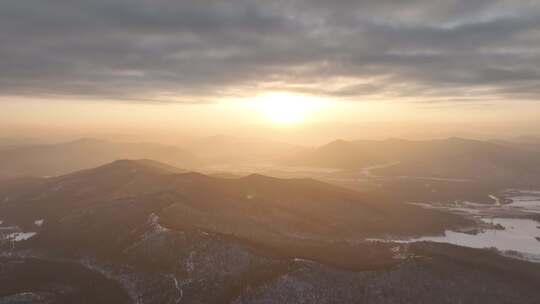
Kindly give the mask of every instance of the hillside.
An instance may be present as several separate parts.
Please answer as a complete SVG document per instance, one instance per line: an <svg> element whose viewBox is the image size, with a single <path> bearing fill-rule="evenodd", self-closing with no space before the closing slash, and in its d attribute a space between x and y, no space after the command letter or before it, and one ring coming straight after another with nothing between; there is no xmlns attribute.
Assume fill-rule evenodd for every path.
<svg viewBox="0 0 540 304"><path fill-rule="evenodd" d="M403 244L368 242L363 238L385 235L409 235L439 232L447 228L471 224L459 217L372 199L365 195L310 179L280 179L259 175L236 178L218 178L192 172L186 172L149 160L121 160L95 168L56 177L19 179L0 184L0 268L0 299L10 302L60 303L84 296L88 303L298 303L298 299L312 299L311 303L394 303L400 299L415 299L422 303L430 303L439 298L471 303L478 299L489 299L491 303L536 303L540 269L536 265L503 257L493 252L432 243ZM96 287L109 292L96 294Z"/></svg>
<svg viewBox="0 0 540 304"><path fill-rule="evenodd" d="M465 224L460 219L413 207L395 203L372 201L356 192L309 179L280 179L255 174L239 178L219 178L191 172L181 174L173 168L154 162L121 160L103 166L58 177L22 180L0 189L0 214L7 219L19 220L18 224L29 225L37 218L42 218L51 223L66 217L82 208L112 208L118 203L133 205L134 210L145 204L149 210L161 216L168 226L186 229L200 229L222 233L253 240L264 240L301 237L305 238L353 240L368 236L387 234L417 234L426 230L439 232L452 225Z"/></svg>

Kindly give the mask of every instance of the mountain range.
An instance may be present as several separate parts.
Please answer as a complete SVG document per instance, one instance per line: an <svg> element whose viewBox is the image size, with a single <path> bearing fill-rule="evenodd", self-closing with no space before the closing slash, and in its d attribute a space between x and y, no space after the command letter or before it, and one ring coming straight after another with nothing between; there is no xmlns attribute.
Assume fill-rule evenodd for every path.
<svg viewBox="0 0 540 304"><path fill-rule="evenodd" d="M533 149L524 148L521 144L484 141L459 138L447 138L449 139L416 141L412 140L392 139L377 141L362 140L354 141L338 140L312 150L287 160L288 164L307 166L337 168L345 170L359 170L372 167L371 173L382 176L391 177L414 177L448 179L505 181L510 184L533 183L540 178L540 152Z"/></svg>
<svg viewBox="0 0 540 304"><path fill-rule="evenodd" d="M184 171L152 160L119 160L108 164L56 177L14 179L0 184L0 303L74 303L137 303L306 303L397 303L410 300L416 303L471 303L475 302L504 303L536 303L540 300L537 289L540 278L540 267L530 263L503 257L495 252L426 242L409 244L370 241L366 239L391 235L411 236L467 226L472 223L462 217L391 202L380 201L363 194L310 179L281 179L258 175L222 178Z"/></svg>

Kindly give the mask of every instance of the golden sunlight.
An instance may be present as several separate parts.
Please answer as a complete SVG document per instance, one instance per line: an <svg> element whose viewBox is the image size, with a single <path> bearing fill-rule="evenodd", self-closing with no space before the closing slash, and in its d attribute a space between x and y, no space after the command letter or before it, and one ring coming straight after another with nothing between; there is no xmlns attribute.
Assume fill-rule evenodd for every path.
<svg viewBox="0 0 540 304"><path fill-rule="evenodd" d="M327 103L319 98L313 97L306 95L294 94L283 92L274 92L270 93L266 93L255 98L254 102L252 105L270 121L273 123L283 125L296 124L304 122L309 117L313 116L316 112L321 110Z"/></svg>

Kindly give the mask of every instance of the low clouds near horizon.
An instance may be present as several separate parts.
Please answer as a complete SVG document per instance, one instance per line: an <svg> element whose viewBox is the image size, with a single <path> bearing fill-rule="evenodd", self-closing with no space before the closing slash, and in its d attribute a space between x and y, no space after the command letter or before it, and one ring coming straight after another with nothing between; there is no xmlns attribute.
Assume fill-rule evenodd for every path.
<svg viewBox="0 0 540 304"><path fill-rule="evenodd" d="M540 2L520 0L457 0L453 1L419 0L324 1L320 0L264 1L234 0L227 1L173 0L146 1L142 0L6 0L0 2L0 96L64 96L72 98L88 98L184 102L206 102L223 97L241 96L262 91L294 91L354 100L372 99L469 101L504 100L535 100L540 98Z"/></svg>

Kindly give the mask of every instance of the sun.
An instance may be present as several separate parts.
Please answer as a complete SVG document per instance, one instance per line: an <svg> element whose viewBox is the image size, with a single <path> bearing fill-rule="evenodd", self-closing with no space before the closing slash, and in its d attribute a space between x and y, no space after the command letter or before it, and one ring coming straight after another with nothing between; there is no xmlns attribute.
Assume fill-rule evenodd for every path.
<svg viewBox="0 0 540 304"><path fill-rule="evenodd" d="M255 107L270 121L275 124L284 125L298 124L303 122L310 116L320 109L322 105L320 101L313 97L305 95L294 94L282 92L272 92L263 94L255 98L254 103Z"/></svg>

